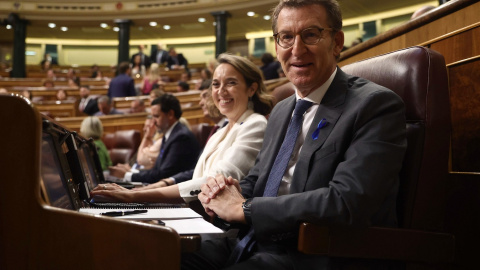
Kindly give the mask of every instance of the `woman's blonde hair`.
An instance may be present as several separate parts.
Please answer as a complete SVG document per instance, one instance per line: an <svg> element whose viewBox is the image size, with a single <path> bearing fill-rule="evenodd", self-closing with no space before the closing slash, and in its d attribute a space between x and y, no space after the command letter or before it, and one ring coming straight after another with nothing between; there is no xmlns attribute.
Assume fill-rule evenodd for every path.
<svg viewBox="0 0 480 270"><path fill-rule="evenodd" d="M82 121L80 129L80 134L86 138L93 138L94 140L98 140L102 138L103 132L103 126L101 121L98 117L92 116L88 117L87 117Z"/></svg>
<svg viewBox="0 0 480 270"><path fill-rule="evenodd" d="M272 96L267 93L267 89L265 85L262 71L251 61L243 57L227 53L221 53L217 59L218 63L217 67L221 64L228 64L232 66L240 73L241 73L246 83L247 87L250 87L253 83L257 83L258 87L251 99L253 103L253 110L257 113L264 115L268 115L271 111L273 107L273 100ZM215 110L210 107L214 104L211 95L212 88L210 86L209 90L210 96L208 104L209 106L209 112L215 117L219 115L215 115Z"/></svg>
<svg viewBox="0 0 480 270"><path fill-rule="evenodd" d="M149 77L150 81L161 80L160 74L159 71L159 65L156 63L151 64L151 65L149 69Z"/></svg>

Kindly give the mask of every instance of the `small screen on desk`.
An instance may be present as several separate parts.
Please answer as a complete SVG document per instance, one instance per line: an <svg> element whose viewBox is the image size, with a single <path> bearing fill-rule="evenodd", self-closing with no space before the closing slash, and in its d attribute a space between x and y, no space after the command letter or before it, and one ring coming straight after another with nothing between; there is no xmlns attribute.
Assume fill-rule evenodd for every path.
<svg viewBox="0 0 480 270"><path fill-rule="evenodd" d="M95 170L95 166L89 151L91 151L86 143L84 143L78 152L79 154L81 165L82 166L89 190L91 190L98 185L99 181L97 178L97 175Z"/></svg>
<svg viewBox="0 0 480 270"><path fill-rule="evenodd" d="M42 141L41 168L41 174L50 205L61 208L68 209L74 209L73 205L71 201L67 184L67 180L64 175L60 161L58 152L56 149L54 141L51 135L43 132Z"/></svg>

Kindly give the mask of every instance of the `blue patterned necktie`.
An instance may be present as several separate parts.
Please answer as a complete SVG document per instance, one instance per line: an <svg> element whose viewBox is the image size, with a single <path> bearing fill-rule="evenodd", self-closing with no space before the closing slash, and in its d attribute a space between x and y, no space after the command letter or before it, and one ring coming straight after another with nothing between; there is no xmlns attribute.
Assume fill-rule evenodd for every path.
<svg viewBox="0 0 480 270"><path fill-rule="evenodd" d="M314 104L311 102L303 100L298 100L295 107L293 115L290 122L283 142L281 146L271 170L269 176L263 195L265 197L276 197L277 195L280 184L287 167L293 151L298 135L303 123L303 114ZM244 256L250 253L255 243L253 226L242 240L238 242L228 260L226 265L232 265L242 260Z"/></svg>

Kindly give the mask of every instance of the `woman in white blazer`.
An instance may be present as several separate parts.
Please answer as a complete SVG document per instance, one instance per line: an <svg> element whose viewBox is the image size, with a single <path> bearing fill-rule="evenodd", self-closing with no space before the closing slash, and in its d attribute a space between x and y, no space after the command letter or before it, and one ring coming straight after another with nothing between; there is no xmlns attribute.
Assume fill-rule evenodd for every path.
<svg viewBox="0 0 480 270"><path fill-rule="evenodd" d="M236 179L242 179L253 166L257 155L262 146L264 133L267 123L265 116L269 114L273 105L272 97L267 95L261 71L254 63L247 59L229 54L221 54L218 58L218 65L214 73L210 90L210 103L217 108L219 112L227 118L228 124L213 135L208 141L197 163L191 180L174 185L163 187L168 181L151 185L146 188L127 190L115 184L100 185L90 194L96 196L100 195L113 201L136 202L188 202L196 198L202 184L206 182L208 177L215 177L218 173L227 176L231 176Z"/></svg>

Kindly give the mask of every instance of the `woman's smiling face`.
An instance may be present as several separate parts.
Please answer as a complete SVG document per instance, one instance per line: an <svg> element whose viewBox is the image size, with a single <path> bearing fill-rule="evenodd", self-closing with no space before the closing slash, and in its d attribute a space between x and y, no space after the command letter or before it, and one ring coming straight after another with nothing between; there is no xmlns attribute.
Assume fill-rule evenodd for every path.
<svg viewBox="0 0 480 270"><path fill-rule="evenodd" d="M255 93L255 84L249 87L247 86L243 76L231 64L221 63L215 70L212 82L212 97L215 105L223 115L227 117L229 121L234 122L247 110L248 99Z"/></svg>

